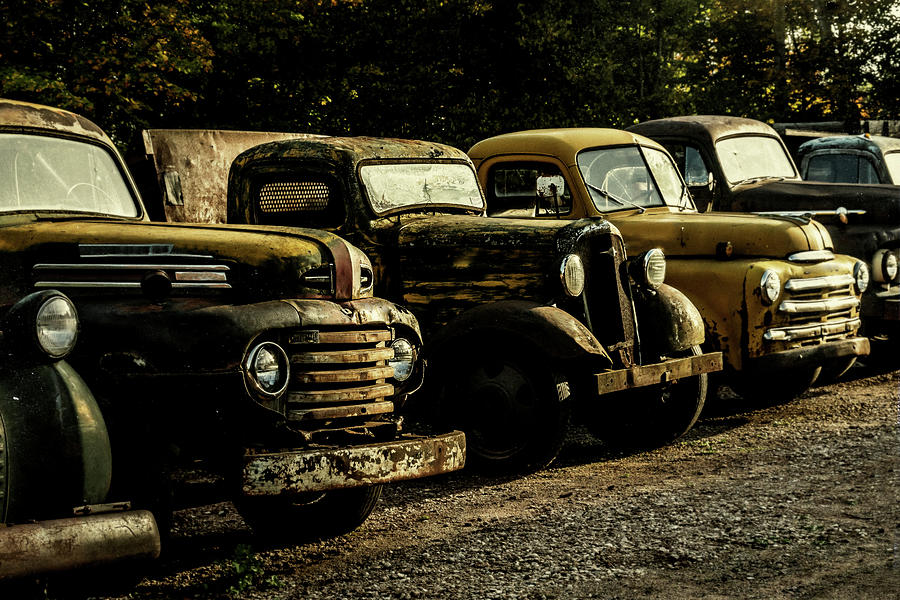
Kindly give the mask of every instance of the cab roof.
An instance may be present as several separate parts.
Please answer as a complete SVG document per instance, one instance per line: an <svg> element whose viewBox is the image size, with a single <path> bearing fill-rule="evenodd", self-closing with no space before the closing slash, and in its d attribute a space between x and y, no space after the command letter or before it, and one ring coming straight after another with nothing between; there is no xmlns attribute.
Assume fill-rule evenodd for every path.
<svg viewBox="0 0 900 600"><path fill-rule="evenodd" d="M711 115L691 115L666 118L647 121L628 127L627 131L638 133L652 138L673 136L706 139L710 144L714 144L720 138L738 134L764 135L778 138L777 132L770 126L763 122L748 118Z"/></svg>
<svg viewBox="0 0 900 600"><path fill-rule="evenodd" d="M13 100L5 99L0 99L0 130L37 130L50 131L87 137L104 143L108 145L112 145L111 141L101 128L91 121L77 114L57 108Z"/></svg>
<svg viewBox="0 0 900 600"><path fill-rule="evenodd" d="M271 154L286 158L313 158L354 164L364 160L441 160L454 159L469 162L468 156L460 150L451 146L434 142L389 138L367 137L322 137L276 141L260 145L243 152L235 161L236 166L251 160L263 158Z"/></svg>
<svg viewBox="0 0 900 600"><path fill-rule="evenodd" d="M659 144L643 136L616 129L600 128L561 128L557 129L545 129L529 130L503 134L480 141L470 148L468 154L474 160L478 161L502 154L522 154L551 155L559 158L569 165L575 164L576 155L584 149L608 146L642 145L664 150Z"/></svg>
<svg viewBox="0 0 900 600"><path fill-rule="evenodd" d="M807 141L799 146L798 152L801 156L816 151L826 149L843 149L868 151L876 155L894 151L900 151L900 139L891 137L863 134L859 135L827 136Z"/></svg>

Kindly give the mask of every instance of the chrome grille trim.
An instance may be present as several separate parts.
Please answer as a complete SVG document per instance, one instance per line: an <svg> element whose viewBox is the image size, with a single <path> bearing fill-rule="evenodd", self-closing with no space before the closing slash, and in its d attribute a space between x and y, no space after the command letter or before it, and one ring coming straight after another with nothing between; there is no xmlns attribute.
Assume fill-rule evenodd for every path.
<svg viewBox="0 0 900 600"><path fill-rule="evenodd" d="M70 288L101 289L105 288L112 289L141 289L141 282L92 281L38 281L34 284L36 288ZM205 282L176 282L172 282L171 289L231 289L231 285L227 283Z"/></svg>
<svg viewBox="0 0 900 600"><path fill-rule="evenodd" d="M48 263L40 263L33 266L34 270L60 270L64 271L73 270L166 270L191 271L209 271L214 272L228 271L231 269L227 265L183 264L144 264L112 263L60 263L56 264Z"/></svg>
<svg viewBox="0 0 900 600"><path fill-rule="evenodd" d="M765 332L763 337L767 341L794 341L806 339L817 339L823 337L833 336L856 331L860 325L860 318L850 318L825 323L802 326L773 328Z"/></svg>
<svg viewBox="0 0 900 600"><path fill-rule="evenodd" d="M857 297L847 297L829 298L810 300L786 300L782 301L778 308L779 312L794 314L804 314L813 313L836 312L852 309L858 307L860 303Z"/></svg>
<svg viewBox="0 0 900 600"><path fill-rule="evenodd" d="M792 279L785 283L784 290L791 292L797 292L836 289L852 285L856 282L854 278L851 274L843 274L803 279Z"/></svg>
<svg viewBox="0 0 900 600"><path fill-rule="evenodd" d="M295 421L304 421L359 417L364 416L371 416L383 414L388 414L394 411L394 402L386 401L377 402L345 406L315 408L290 410L287 415L288 419Z"/></svg>
<svg viewBox="0 0 900 600"><path fill-rule="evenodd" d="M832 251L826 250L812 250L793 253L787 257L789 261L793 262L808 263L822 262L834 259L834 255Z"/></svg>

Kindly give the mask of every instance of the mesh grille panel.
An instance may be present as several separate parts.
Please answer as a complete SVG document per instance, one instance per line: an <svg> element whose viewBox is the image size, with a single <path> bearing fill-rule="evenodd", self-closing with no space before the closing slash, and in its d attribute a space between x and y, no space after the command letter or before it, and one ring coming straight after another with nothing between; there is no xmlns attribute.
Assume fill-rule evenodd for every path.
<svg viewBox="0 0 900 600"><path fill-rule="evenodd" d="M264 213L289 212L321 212L327 209L329 202L329 188L325 182L306 181L302 182L292 181L294 182L278 182L264 184L259 193L259 209Z"/></svg>

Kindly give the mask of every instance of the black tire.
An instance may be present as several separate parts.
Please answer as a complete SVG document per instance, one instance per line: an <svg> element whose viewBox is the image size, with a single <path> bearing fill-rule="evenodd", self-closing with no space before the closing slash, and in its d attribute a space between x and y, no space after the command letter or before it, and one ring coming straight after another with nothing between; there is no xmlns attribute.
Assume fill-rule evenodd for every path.
<svg viewBox="0 0 900 600"><path fill-rule="evenodd" d="M759 406L772 406L786 403L798 397L807 391L817 380L822 370L822 366L817 366L762 373L739 373L732 382L732 389L752 405Z"/></svg>
<svg viewBox="0 0 900 600"><path fill-rule="evenodd" d="M446 426L462 429L466 433L467 449L467 465L495 472L533 471L546 467L557 457L568 431L570 416L569 385L564 377L544 361L526 358L523 353L512 353L508 349L492 348L483 350L463 361L441 363L433 372L437 380L438 420Z"/></svg>
<svg viewBox="0 0 900 600"><path fill-rule="evenodd" d="M294 498L282 497L243 497L235 501L236 508L256 535L268 541L291 543L296 543L345 534L359 527L373 511L382 493L382 485L369 486L300 496Z"/></svg>
<svg viewBox="0 0 900 600"><path fill-rule="evenodd" d="M672 382L618 393L609 398L596 400L588 414L587 425L592 434L614 447L652 447L666 444L683 435L693 427L702 411L706 400L708 389L708 377L705 373ZM698 345L677 356L695 356L703 353Z"/></svg>

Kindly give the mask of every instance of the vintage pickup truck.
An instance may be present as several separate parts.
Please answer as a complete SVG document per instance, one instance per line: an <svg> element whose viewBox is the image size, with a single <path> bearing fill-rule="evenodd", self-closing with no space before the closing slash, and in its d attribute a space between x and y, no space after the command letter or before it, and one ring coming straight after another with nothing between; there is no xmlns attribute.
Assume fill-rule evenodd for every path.
<svg viewBox="0 0 900 600"><path fill-rule="evenodd" d="M736 214L699 215L672 160L662 146L642 136L614 129L575 128L523 131L496 136L476 143L469 151L486 194L488 214L495 217L530 218L538 222L603 216L621 230L632 255L660 246L667 255L667 280L686 294L699 309L706 326L706 346L723 352L728 377L724 380L745 396L788 399L808 388L823 367L834 373L847 369L857 357L868 352L868 339L857 336L860 285L853 272L865 273L865 265L853 258L833 254L829 234L820 224L799 218L773 218Z"/></svg>
<svg viewBox="0 0 900 600"><path fill-rule="evenodd" d="M484 219L484 200L471 162L461 150L435 143L381 138L333 138L308 136L255 146L236 156L227 179L227 221L232 223L324 228L349 238L373 257L378 293L409 307L419 318L427 335L431 390L442 420L466 431L469 457L484 465L503 469L538 468L554 459L568 428L570 412L576 409L605 439L633 443L658 443L680 435L692 426L705 401L707 372L721 369L720 353L700 354L704 330L696 309L681 293L663 283L665 259L658 249L627 259L619 230L601 218L569 222ZM223 214L226 207L224 163L252 143L242 142L240 131L146 131L148 158L154 163L156 196L170 215Z"/></svg>
<svg viewBox="0 0 900 600"><path fill-rule="evenodd" d="M350 530L365 519L377 500L383 483L453 471L464 466L465 434L456 431L416 437L404 433L399 409L423 381L422 343L418 322L408 310L373 296L374 274L369 258L336 235L312 229L152 224L123 161L101 128L79 115L47 107L0 100L0 270L3 276L0 307L34 290L63 289L77 307L86 328L70 358L96 396L110 431L115 464L113 490L125 490L138 506L152 506L163 530L170 505L169 475L183 466L209 471L258 533L285 537Z"/></svg>
<svg viewBox="0 0 900 600"><path fill-rule="evenodd" d="M79 331L78 315L69 298L53 289L34 292L4 308L0 314L0 587L10 580L85 567L97 567L125 561L156 559L160 551L160 536L152 513L144 510L131 510L127 501L111 501L108 495L112 473L112 456L105 423L95 399L77 372L63 360L74 348Z"/></svg>
<svg viewBox="0 0 900 600"><path fill-rule="evenodd" d="M859 135L832 135L810 140L800 145L797 151L801 177L805 180L834 183L883 184L900 186L900 139L896 138L866 134Z"/></svg>
<svg viewBox="0 0 900 600"><path fill-rule="evenodd" d="M884 185L862 185L803 181L782 140L770 126L756 120L721 116L685 116L649 121L631 126L628 130L654 139L669 150L683 174L694 198L703 209L787 215L811 216L825 225L831 235L836 251L856 257L869 265L871 278L861 304L862 333L870 338L874 355L884 358L895 352L900 335L900 275L896 266L900 252L900 187Z"/></svg>

